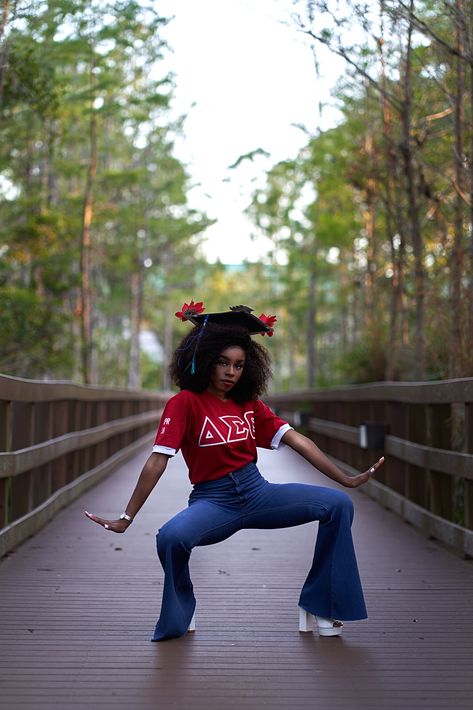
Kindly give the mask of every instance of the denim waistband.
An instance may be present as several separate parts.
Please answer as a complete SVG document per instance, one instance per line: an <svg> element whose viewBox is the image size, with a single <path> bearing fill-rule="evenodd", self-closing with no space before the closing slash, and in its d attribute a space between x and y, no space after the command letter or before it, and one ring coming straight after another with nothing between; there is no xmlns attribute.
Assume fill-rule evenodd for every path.
<svg viewBox="0 0 473 710"><path fill-rule="evenodd" d="M255 478L261 478L261 475L255 463L251 462L244 466L217 479L194 484L193 490L196 491L215 490L229 487L233 487L236 482L243 482Z"/></svg>

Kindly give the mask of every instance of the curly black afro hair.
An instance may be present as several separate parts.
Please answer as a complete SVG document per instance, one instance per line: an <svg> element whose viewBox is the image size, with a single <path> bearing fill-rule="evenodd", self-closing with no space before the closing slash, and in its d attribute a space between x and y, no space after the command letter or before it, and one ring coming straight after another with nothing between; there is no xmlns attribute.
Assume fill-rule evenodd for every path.
<svg viewBox="0 0 473 710"><path fill-rule="evenodd" d="M245 351L246 356L245 363L241 377L236 385L228 392L228 397L238 403L249 401L256 399L265 392L272 374L270 357L268 351L264 347L253 340L246 329L235 326L225 327L208 322L205 326L195 327L183 339L174 353L170 367L170 371L173 382L181 389L197 392L202 392L206 390L210 382L212 370L223 350L228 347L239 346Z"/></svg>

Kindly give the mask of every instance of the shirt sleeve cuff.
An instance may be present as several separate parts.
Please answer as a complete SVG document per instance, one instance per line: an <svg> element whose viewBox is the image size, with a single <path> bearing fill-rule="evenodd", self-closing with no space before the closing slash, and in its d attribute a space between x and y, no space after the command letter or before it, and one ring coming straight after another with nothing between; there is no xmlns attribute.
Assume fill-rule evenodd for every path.
<svg viewBox="0 0 473 710"><path fill-rule="evenodd" d="M278 449L282 438L285 433L294 428L287 423L278 429L271 442L271 449Z"/></svg>
<svg viewBox="0 0 473 710"><path fill-rule="evenodd" d="M154 445L152 449L152 453L161 453L169 456L173 456L177 453L176 449L160 445Z"/></svg>

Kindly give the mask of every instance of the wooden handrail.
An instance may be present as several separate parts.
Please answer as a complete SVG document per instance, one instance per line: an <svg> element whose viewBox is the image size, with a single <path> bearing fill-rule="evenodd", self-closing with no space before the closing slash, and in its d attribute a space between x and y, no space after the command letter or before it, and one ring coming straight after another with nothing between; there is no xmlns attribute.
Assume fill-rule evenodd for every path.
<svg viewBox="0 0 473 710"><path fill-rule="evenodd" d="M0 447L4 450L0 455L0 553L4 553L33 533L61 508L89 486L113 470L113 465L136 452L137 448L149 442L158 424L164 403L171 394L97 386L86 386L68 382L43 382L0 375Z"/></svg>
<svg viewBox="0 0 473 710"><path fill-rule="evenodd" d="M359 440L359 428L335 422L327 421L314 417L310 417L309 422L309 427L310 431L336 439L340 441L344 441L353 444L358 444Z"/></svg>
<svg viewBox="0 0 473 710"><path fill-rule="evenodd" d="M4 375L0 375L0 400L24 402L45 402L61 400L91 401L118 400L126 400L137 399L142 401L148 399L152 400L157 398L156 393L143 390L134 390L112 387L89 385L81 385L66 381L50 381L28 380ZM171 395L169 393L159 393L161 398Z"/></svg>
<svg viewBox="0 0 473 710"><path fill-rule="evenodd" d="M466 554L473 556L473 377L435 382L383 382L332 388L321 390L271 394L266 400L288 421L294 416L295 426L303 426L327 454L344 465L348 471L365 471L379 455L385 454L385 464L364 489L397 512L402 512L410 522L421 521L424 529L435 529L442 540L449 544L455 544ZM369 426L369 422L380 424L385 431L384 450L370 451L361 446L360 425ZM418 513L424 508L425 514Z"/></svg>
<svg viewBox="0 0 473 710"><path fill-rule="evenodd" d="M363 401L367 402L386 401L424 404L433 403L473 402L473 377L432 382L380 382L340 387L334 387L321 390L303 390L286 393L271 393L270 399L281 403L288 402L296 403L307 402L348 402Z"/></svg>
<svg viewBox="0 0 473 710"><path fill-rule="evenodd" d="M459 476L468 480L473 480L473 455L459 452L455 452L413 443L400 438L388 435L386 438L386 445L385 449L386 455L391 455L402 461L413 464L419 467L443 473L449 476Z"/></svg>
<svg viewBox="0 0 473 710"><path fill-rule="evenodd" d="M157 424L163 411L160 409L112 421L102 425L81 431L70 433L30 447L12 452L0 453L0 478L13 477L31 469L45 464L67 454L102 442L119 433L144 425L151 423Z"/></svg>
<svg viewBox="0 0 473 710"><path fill-rule="evenodd" d="M394 456L400 460L421 467L439 471L452 476L461 476L469 480L473 480L473 454L460 453L418 444L388 434L385 439L385 454ZM359 428L333 422L329 422L311 417L308 427L311 432L328 436L339 441L347 442L353 444L359 444ZM284 413L280 414L284 419Z"/></svg>

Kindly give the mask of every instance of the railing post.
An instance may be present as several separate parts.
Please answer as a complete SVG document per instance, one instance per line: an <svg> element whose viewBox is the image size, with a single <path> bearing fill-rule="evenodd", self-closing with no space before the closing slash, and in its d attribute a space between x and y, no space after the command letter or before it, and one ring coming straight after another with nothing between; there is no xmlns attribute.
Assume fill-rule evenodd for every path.
<svg viewBox="0 0 473 710"><path fill-rule="evenodd" d="M90 429L94 424L94 402L89 400L83 403L83 412L82 429ZM83 473L93 468L94 464L94 452L93 447L87 447L81 450L81 472Z"/></svg>
<svg viewBox="0 0 473 710"><path fill-rule="evenodd" d="M360 426L364 420L362 408L362 404L357 401L353 403L355 418L352 424L359 429ZM364 467L364 462L365 452L359 445L356 447L355 458L355 468L360 471L362 471Z"/></svg>
<svg viewBox="0 0 473 710"><path fill-rule="evenodd" d="M12 450L12 427L11 416L12 404L8 401L0 401L0 450L7 452ZM9 493L11 485L11 479L2 477L0 480L0 529L9 523Z"/></svg>
<svg viewBox="0 0 473 710"><path fill-rule="evenodd" d="M428 498L426 507L435 514L448 520L453 520L453 504L454 482L453 477L433 470L427 470L427 488ZM451 449L451 426L452 416L450 404L427 404L427 420L428 424L427 435L427 445L437 448Z"/></svg>
<svg viewBox="0 0 473 710"><path fill-rule="evenodd" d="M51 412L50 416L51 430L51 437L55 438L67 433L68 423L68 402L63 400L51 402L50 406ZM52 489L54 492L70 482L70 476L68 475L66 457L60 457L52 462Z"/></svg>
<svg viewBox="0 0 473 710"><path fill-rule="evenodd" d="M473 480L466 478L465 483L464 495L465 527L469 529L473 529ZM473 455L473 402L467 402L465 405L465 452Z"/></svg>
<svg viewBox="0 0 473 710"><path fill-rule="evenodd" d="M347 404L347 414L346 423L351 426L358 428L359 424L357 402L350 401L345 404ZM358 444L350 444L347 444L348 455L346 460L352 464L357 470L359 467L359 461L360 457L359 453L361 450Z"/></svg>
<svg viewBox="0 0 473 710"><path fill-rule="evenodd" d="M411 499L410 478L408 468L408 464L392 456L388 456L385 463L381 469L387 485L395 490L406 498ZM409 425L409 408L407 404L403 402L393 401L386 402L386 420L389 424L389 434L401 439L408 439ZM376 474L376 481L380 478L379 474Z"/></svg>
<svg viewBox="0 0 473 710"><path fill-rule="evenodd" d="M419 444L426 445L426 431L427 427L426 412L426 404L408 402L405 406L407 419L407 440ZM427 507L426 473L424 469L412 463L405 463L406 489L409 499L421 506Z"/></svg>
<svg viewBox="0 0 473 710"><path fill-rule="evenodd" d="M372 420L372 413L371 402L367 401L358 402L359 425L366 421ZM365 449L359 449L360 454L358 468L359 472L366 470L372 463L372 452ZM379 480L384 482L384 473L381 468Z"/></svg>
<svg viewBox="0 0 473 710"><path fill-rule="evenodd" d="M49 402L34 401L32 404L32 410L31 417L32 421L31 432L31 444L34 445L49 440L51 436L49 424ZM45 500L50 497L52 490L52 473L51 462L42 466L38 466L33 473L33 496L32 507L35 508Z"/></svg>
<svg viewBox="0 0 473 710"><path fill-rule="evenodd" d="M400 413L400 419L398 431L400 433L393 432L394 434L402 439L409 439L410 421L410 410L408 404L401 402L403 403L396 403ZM397 464L401 479L403 479L403 495L409 500L413 500L410 471L407 462L397 460Z"/></svg>
<svg viewBox="0 0 473 710"><path fill-rule="evenodd" d="M126 400L122 402L121 415L124 418L132 415L132 404L130 400ZM120 434L120 448L123 448L132 442L132 435L131 431L127 431Z"/></svg>
<svg viewBox="0 0 473 710"><path fill-rule="evenodd" d="M97 425L105 424L108 420L109 403L106 401L101 401L96 404L97 408ZM97 457L97 465L98 465L107 459L108 456L109 440L105 440L96 445Z"/></svg>
<svg viewBox="0 0 473 710"><path fill-rule="evenodd" d="M83 403L77 400L71 401L72 413L71 421L72 425L72 431L76 432L81 429L81 408ZM71 456L71 465L73 477L74 480L82 474L81 466L81 451L75 450Z"/></svg>
<svg viewBox="0 0 473 710"><path fill-rule="evenodd" d="M33 444L32 417L32 413L33 407L31 402L15 402L12 406L11 414L12 422L12 450L16 450L28 447ZM33 471L27 471L13 478L11 482L11 521L15 520L30 512L33 506Z"/></svg>

